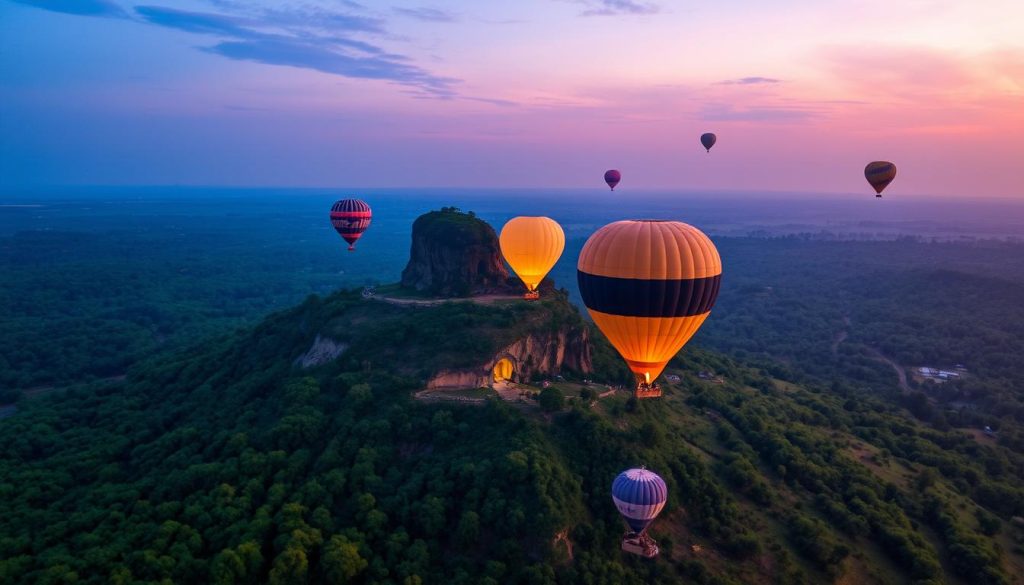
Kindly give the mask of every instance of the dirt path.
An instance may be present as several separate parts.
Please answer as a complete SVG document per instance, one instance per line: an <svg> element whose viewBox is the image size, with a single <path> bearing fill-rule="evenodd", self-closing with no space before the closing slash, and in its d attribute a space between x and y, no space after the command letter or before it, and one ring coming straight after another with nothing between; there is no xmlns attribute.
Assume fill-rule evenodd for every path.
<svg viewBox="0 0 1024 585"><path fill-rule="evenodd" d="M831 351L834 357L838 355L838 348L841 343L847 339L849 334L847 330L841 330L835 337L832 344Z"/></svg>
<svg viewBox="0 0 1024 585"><path fill-rule="evenodd" d="M376 300L399 306L436 306L448 302L473 302L479 304L492 304L499 301L515 300L524 298L518 295L481 295L472 297L461 297L437 299L426 299L400 298L381 296L377 296L371 297L371 300Z"/></svg>
<svg viewBox="0 0 1024 585"><path fill-rule="evenodd" d="M845 329L837 333L833 341L831 349L833 356L838 356L838 346L848 338L851 325L851 321L849 317L844 315L842 319L845 326Z"/></svg>
<svg viewBox="0 0 1024 585"><path fill-rule="evenodd" d="M869 346L865 346L868 351L873 357L888 364L894 369L898 377L900 389L905 393L910 393L912 391L908 383L905 369L894 361L884 355L877 349Z"/></svg>
<svg viewBox="0 0 1024 585"><path fill-rule="evenodd" d="M905 368L883 354L876 348L869 346L865 346L870 355L876 359L884 362L893 368L897 375L900 388L904 393L908 393L912 392L908 382ZM851 319L847 316L843 316L843 323L847 328L837 333L833 341L831 349L833 356L838 356L838 346L848 338L851 325Z"/></svg>

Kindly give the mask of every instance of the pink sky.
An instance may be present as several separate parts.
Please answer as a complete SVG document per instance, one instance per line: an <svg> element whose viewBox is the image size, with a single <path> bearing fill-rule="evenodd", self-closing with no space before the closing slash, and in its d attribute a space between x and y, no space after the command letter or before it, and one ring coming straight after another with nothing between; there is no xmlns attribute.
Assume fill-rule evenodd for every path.
<svg viewBox="0 0 1024 585"><path fill-rule="evenodd" d="M878 158L896 162L900 173L886 194L1024 197L1024 3L1014 0L967 3L951 0L777 0L726 0L695 3L619 0L527 0L511 3L397 1L386 8L368 8L341 1L238 3L225 0L193 0L142 6L119 0L0 0L0 97L8 114L0 117L0 187L58 184L186 184L319 186L583 187L593 185L610 166L623 170L623 188L735 189L864 192L863 165ZM717 132L720 141L708 156L696 140L704 131Z"/></svg>

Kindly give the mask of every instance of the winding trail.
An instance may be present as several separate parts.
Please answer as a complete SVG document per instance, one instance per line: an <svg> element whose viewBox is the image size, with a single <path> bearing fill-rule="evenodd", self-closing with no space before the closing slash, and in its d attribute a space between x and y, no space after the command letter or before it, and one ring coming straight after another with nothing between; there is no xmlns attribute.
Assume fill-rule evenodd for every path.
<svg viewBox="0 0 1024 585"><path fill-rule="evenodd" d="M894 361L883 354L880 351L873 347L865 346L868 351L873 357L890 365L895 371L898 377L900 389L905 393L911 393L912 391L908 383L905 369Z"/></svg>
<svg viewBox="0 0 1024 585"><path fill-rule="evenodd" d="M907 381L906 369L901 366L893 360L880 352L876 347L864 346L872 357L889 365L897 374L899 386L904 394L913 392ZM848 338L851 325L851 320L847 315L842 318L846 328L836 334L831 350L833 355L837 357L839 345Z"/></svg>

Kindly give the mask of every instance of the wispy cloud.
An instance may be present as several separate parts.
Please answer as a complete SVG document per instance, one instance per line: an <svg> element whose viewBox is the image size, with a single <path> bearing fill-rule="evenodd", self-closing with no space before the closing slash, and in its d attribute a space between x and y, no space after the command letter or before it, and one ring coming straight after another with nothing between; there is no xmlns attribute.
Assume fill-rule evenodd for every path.
<svg viewBox="0 0 1024 585"><path fill-rule="evenodd" d="M705 106L701 112L702 119L712 121L744 121L784 123L802 121L819 116L824 113L821 108L794 106L737 106L725 103L713 103Z"/></svg>
<svg viewBox="0 0 1024 585"><path fill-rule="evenodd" d="M394 7L393 11L399 15L426 22L447 23L457 22L457 18L454 14L437 8L427 7L412 8Z"/></svg>
<svg viewBox="0 0 1024 585"><path fill-rule="evenodd" d="M372 43L348 37L345 33L376 33L383 30L382 21L364 16L307 8L296 10L273 9L263 12L233 15L187 11L158 6L137 6L136 13L148 23L189 32L220 37L219 42L202 50L231 59L307 69L344 77L385 80L412 87L426 97L449 99L456 95L453 87L459 80L435 75L412 63L407 57L390 53Z"/></svg>
<svg viewBox="0 0 1024 585"><path fill-rule="evenodd" d="M135 7L136 13L149 23L199 34L214 34L230 36L250 36L257 33L245 27L240 19L218 14L186 11L156 6L148 6L144 5Z"/></svg>
<svg viewBox="0 0 1024 585"><path fill-rule="evenodd" d="M50 11L75 15L109 17L125 17L126 13L119 5L109 0L10 0L14 2Z"/></svg>
<svg viewBox="0 0 1024 585"><path fill-rule="evenodd" d="M589 7L580 14L584 16L606 16L628 14L640 15L653 14L660 12L661 8L656 4L648 2L640 2L633 0L577 0Z"/></svg>
<svg viewBox="0 0 1024 585"><path fill-rule="evenodd" d="M724 80L717 83L721 85L753 85L776 84L780 83L783 81L775 78L756 76L749 77L745 77L737 79Z"/></svg>
<svg viewBox="0 0 1024 585"><path fill-rule="evenodd" d="M394 81L406 85L413 86L427 97L442 98L453 98L456 94L453 86L459 80L432 75L416 66L377 56L356 56L304 42L281 37L274 39L270 38L221 42L205 50L233 59L252 61L267 64L297 67L348 77Z"/></svg>
<svg viewBox="0 0 1024 585"><path fill-rule="evenodd" d="M138 5L131 16L110 0L13 0L23 4L47 10L71 14L110 17L130 17L138 22L216 38L215 43L200 49L230 59L306 69L343 77L389 81L410 88L419 98L450 99L458 96L455 87L461 80L435 74L417 65L407 56L393 53L358 36L386 35L384 20L360 13L362 6L348 0L335 3L340 9L309 4L283 5L265 9L251 3L234 0L209 0L216 12L193 11L157 5ZM439 16L423 8L420 17Z"/></svg>

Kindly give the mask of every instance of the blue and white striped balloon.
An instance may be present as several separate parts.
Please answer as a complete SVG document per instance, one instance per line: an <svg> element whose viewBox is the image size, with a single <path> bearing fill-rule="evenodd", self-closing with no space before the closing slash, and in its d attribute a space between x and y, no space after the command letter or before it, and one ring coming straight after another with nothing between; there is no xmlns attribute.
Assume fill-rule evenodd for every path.
<svg viewBox="0 0 1024 585"><path fill-rule="evenodd" d="M613 500L618 510L632 530L637 533L643 532L662 510L667 500L667 487L663 479L655 473L645 469L634 468L624 471L612 482L612 494Z"/></svg>

